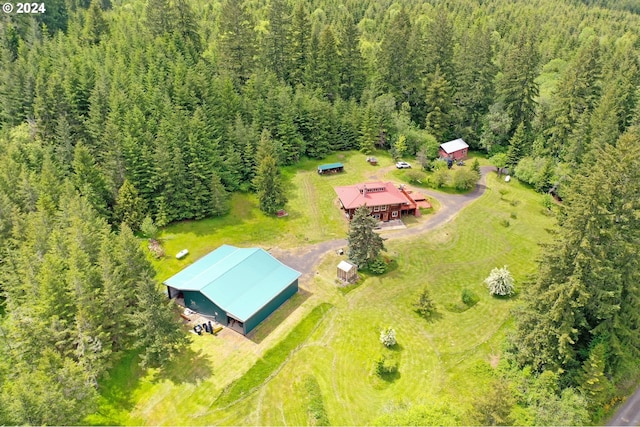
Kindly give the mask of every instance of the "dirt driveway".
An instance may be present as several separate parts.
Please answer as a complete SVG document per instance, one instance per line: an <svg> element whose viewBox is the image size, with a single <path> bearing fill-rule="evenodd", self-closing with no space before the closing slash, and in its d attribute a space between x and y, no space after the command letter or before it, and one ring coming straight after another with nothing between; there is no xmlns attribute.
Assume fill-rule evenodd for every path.
<svg viewBox="0 0 640 427"><path fill-rule="evenodd" d="M460 211L483 194L486 188L486 175L495 168L485 165L481 170L481 177L474 191L465 195L448 194L432 190L411 188L423 194L436 198L440 203L440 209L432 215L425 219L423 223L411 228L385 232L384 237L390 239L404 238L427 232L439 227L453 220ZM326 253L342 248L346 250L348 240L344 239L331 240L288 250L274 248L270 249L271 254L284 263L302 273L301 283L307 280L315 275L316 267ZM381 179L377 175L374 179Z"/></svg>

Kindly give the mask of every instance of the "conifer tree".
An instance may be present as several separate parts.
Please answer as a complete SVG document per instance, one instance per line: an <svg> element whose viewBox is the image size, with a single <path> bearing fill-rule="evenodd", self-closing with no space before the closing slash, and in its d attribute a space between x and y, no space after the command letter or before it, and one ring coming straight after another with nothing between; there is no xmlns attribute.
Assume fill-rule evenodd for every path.
<svg viewBox="0 0 640 427"><path fill-rule="evenodd" d="M140 349L140 366L145 367L159 367L167 361L188 343L188 338L176 320L176 316L172 308L174 303L167 299L165 295L158 291L157 284L150 276L141 276L135 284L136 305L137 309L132 315L133 334L136 338L136 347Z"/></svg>
<svg viewBox="0 0 640 427"><path fill-rule="evenodd" d="M291 30L291 8L285 0L271 0L269 5L267 18L269 22L269 27L268 32L264 38L263 57L266 62L267 69L273 72L278 79L285 80L289 75L288 56L289 38L288 36Z"/></svg>
<svg viewBox="0 0 640 427"><path fill-rule="evenodd" d="M338 46L339 54L341 59L340 92L341 97L346 100L352 99L360 99L363 88L365 84L364 61L361 54L360 47L360 35L356 23L351 15L345 14L339 22L338 33Z"/></svg>
<svg viewBox="0 0 640 427"><path fill-rule="evenodd" d="M138 230L146 214L146 204L143 199L139 196L137 189L127 179L118 191L118 195L116 199L115 214L116 219L121 222L126 224L133 229Z"/></svg>
<svg viewBox="0 0 640 427"><path fill-rule="evenodd" d="M222 183L218 174L214 171L211 176L211 182L209 190L210 192L210 205L209 210L212 215L219 216L226 214L229 210L229 195Z"/></svg>
<svg viewBox="0 0 640 427"><path fill-rule="evenodd" d="M536 281L530 288L530 296L523 311L517 315L517 332L515 338L519 361L532 364L535 369L578 369L580 365L579 353L588 347L590 340L601 342L609 348L605 363L613 368L640 355L640 338L636 332L640 324L640 292L637 284L640 277L640 268L634 247L640 240L640 224L637 214L640 205L640 135L634 130L623 135L616 144L598 150L595 165L584 170L574 178L564 202L566 206L566 214L563 220L563 232L555 243L546 245Z"/></svg>
<svg viewBox="0 0 640 427"><path fill-rule="evenodd" d="M426 92L426 108L428 112L426 116L425 125L425 129L440 142L445 142L451 134L451 89L448 83L438 64L436 68Z"/></svg>
<svg viewBox="0 0 640 427"><path fill-rule="evenodd" d="M339 55L335 34L331 26L326 26L322 31L319 38L318 51L317 66L315 70L316 82L318 86L329 100L333 101L339 96L340 88L340 71L342 67Z"/></svg>
<svg viewBox="0 0 640 427"><path fill-rule="evenodd" d="M382 238L373 230L377 225L378 221L370 215L370 209L365 206L361 206L355 212L350 224L348 238L348 258L361 268L365 267L377 258L380 252L385 249Z"/></svg>
<svg viewBox="0 0 640 427"><path fill-rule="evenodd" d="M507 156L507 161L506 165L510 168L510 171L512 171L522 157L526 156L527 153L526 148L526 136L525 132L524 123L520 123L516 129L516 130L509 142L509 145L506 156Z"/></svg>
<svg viewBox="0 0 640 427"><path fill-rule="evenodd" d="M283 208L287 201L275 156L275 149L268 130L263 130L260 142L258 148L258 164L255 177L253 182L259 201L260 209L267 214L274 214L279 210Z"/></svg>
<svg viewBox="0 0 640 427"><path fill-rule="evenodd" d="M504 103L505 110L511 119L512 127L508 135L513 136L515 129L522 121L526 130L530 129L533 120L535 116L537 103L536 99L539 93L539 87L536 81L538 64L540 59L538 48L530 31L524 31L506 55L503 68L503 75L498 88L499 95Z"/></svg>
<svg viewBox="0 0 640 427"><path fill-rule="evenodd" d="M376 117L372 107L368 106L365 111L360 130L359 145L360 151L366 154L370 154L374 151L376 142L379 138L379 130L377 117Z"/></svg>
<svg viewBox="0 0 640 427"><path fill-rule="evenodd" d="M609 382L605 374L606 349L603 343L599 343L592 348L587 359L582 366L582 373L580 381L580 389L587 399L592 409L597 408L599 404L603 403L603 399L606 395L609 386Z"/></svg>
<svg viewBox="0 0 640 427"><path fill-rule="evenodd" d="M380 46L380 52L376 60L378 83L382 93L391 93L398 102L412 102L414 93L419 85L419 76L416 70L416 57L412 50L413 46L408 46L407 42L412 36L412 30L411 19L404 5L393 16L388 24Z"/></svg>
<svg viewBox="0 0 640 427"><path fill-rule="evenodd" d="M310 36L312 32L311 26L308 15L303 2L296 2L293 12L289 46L287 58L290 63L289 68L289 82L294 86L304 83L304 76L307 68L308 60L310 53Z"/></svg>
<svg viewBox="0 0 640 427"><path fill-rule="evenodd" d="M221 14L219 22L219 52L221 59L219 62L224 69L228 72L235 84L244 85L248 80L254 68L255 44L255 37L253 19L244 6L243 2L235 0L225 0L222 4Z"/></svg>

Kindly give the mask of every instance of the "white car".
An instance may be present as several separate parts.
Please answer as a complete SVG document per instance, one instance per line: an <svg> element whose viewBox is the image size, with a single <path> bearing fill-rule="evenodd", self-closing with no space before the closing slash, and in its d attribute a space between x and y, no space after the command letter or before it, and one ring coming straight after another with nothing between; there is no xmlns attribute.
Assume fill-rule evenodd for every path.
<svg viewBox="0 0 640 427"><path fill-rule="evenodd" d="M396 163L396 168L401 169L407 168L411 168L411 166L409 163L402 161L400 161Z"/></svg>

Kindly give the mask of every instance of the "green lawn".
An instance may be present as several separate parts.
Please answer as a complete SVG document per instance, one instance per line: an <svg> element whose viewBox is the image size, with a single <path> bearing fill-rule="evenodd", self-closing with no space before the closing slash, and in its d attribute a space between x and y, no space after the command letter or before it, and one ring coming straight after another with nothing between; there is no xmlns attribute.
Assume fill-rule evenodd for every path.
<svg viewBox="0 0 640 427"><path fill-rule="evenodd" d="M276 313L259 327L251 340L229 331L217 336L194 336L190 350L161 371L155 370L136 376L127 359L117 371L111 382L105 386L99 416L91 417L87 422L106 424L199 425L313 425L315 409L320 406L333 425L362 425L388 421L388 417L435 406L460 415L461 425L473 422L463 416L477 393L482 393L493 377L490 362L499 360L503 340L511 325L510 311L518 300L491 298L482 282L492 268L507 264L519 285L534 270L539 241L551 238L544 230L552 226L552 218L543 214L539 195L516 182L507 184L489 175L486 193L443 228L408 239L386 241L388 253L398 261L398 268L384 276L369 278L349 292L340 292L335 283L336 253L326 256L313 280L300 285L305 295L288 306L286 319ZM324 230L320 230L321 222L296 210L313 200L320 209L333 201L332 186L352 183L372 175L376 169L366 163L360 153L347 153L324 161L344 161L348 173L321 177L313 171L319 162L306 162L310 170L294 174L295 168L285 172L291 188L290 216L283 219L259 218L254 206L229 218L181 224L170 227L163 235L167 249L189 248L194 258L221 243L293 246L305 243L295 233L296 229L311 242L334 238L347 229L339 214L328 212ZM396 328L398 339L399 375L387 382L371 375L373 363L383 349L378 340L379 330L387 325ZM426 322L413 311L412 305L423 286L428 286L439 310L435 320ZM317 328L292 341L290 333L324 302L334 307L316 320ZM472 289L481 299L475 306L463 312L448 311L446 307L459 301L463 288ZM222 408L216 401L224 389L242 384L252 384L239 402L225 397ZM191 261L188 257L182 264L172 258L158 263L161 278ZM265 230L257 237L243 233L272 221L276 230ZM392 166L392 159L378 155L383 169ZM246 196L237 196L234 202L236 208L251 199ZM309 384L313 384L313 397L309 397ZM128 391L116 393L119 387Z"/></svg>

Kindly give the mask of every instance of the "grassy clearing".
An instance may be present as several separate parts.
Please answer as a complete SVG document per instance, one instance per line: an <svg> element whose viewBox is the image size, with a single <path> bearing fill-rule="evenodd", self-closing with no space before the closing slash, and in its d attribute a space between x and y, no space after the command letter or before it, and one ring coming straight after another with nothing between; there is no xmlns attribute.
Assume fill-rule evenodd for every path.
<svg viewBox="0 0 640 427"><path fill-rule="evenodd" d="M163 260L153 261L159 280L164 280L222 244L232 244L242 246L259 246L267 249L273 246L288 248L344 237L349 226L338 207L334 186L348 185L363 181L389 179L388 172L395 170L392 159L384 152L377 153L379 166L371 166L362 153L352 151L334 154L323 160L304 160L297 164L283 169L283 177L287 185L287 194L289 201L286 207L289 216L281 218L266 215L259 210L257 200L253 194L234 194L231 201L231 214L217 218L211 218L199 221L185 221L165 227L159 235L167 255ZM345 173L322 176L317 174L317 165L332 162L342 162L345 166ZM174 259L175 254L185 248L189 250L189 255L181 260Z"/></svg>
<svg viewBox="0 0 640 427"><path fill-rule="evenodd" d="M330 304L324 303L314 308L280 343L273 348L269 350L241 377L226 388L215 402L215 406L219 407L223 407L232 403L255 390L259 386L280 367L298 346L306 341L327 311L331 308Z"/></svg>
<svg viewBox="0 0 640 427"><path fill-rule="evenodd" d="M266 322L283 322L277 326L267 325L268 334L255 342L228 331L220 337L195 337L189 353L161 371L148 372L136 380L113 381L113 390L123 388L129 390L120 400L105 393L100 411L111 409L110 416L90 419L91 423L115 424L228 425L307 425L316 423L310 416L310 400L306 379L314 377L326 417L335 425L387 424L391 420L428 420L433 424L447 424L452 414L459 414L459 424L472 423L465 415L471 406L475 391L485 389L493 379L492 363L499 359L504 338L513 325L510 312L518 300L491 298L482 282L493 267L508 265L519 287L527 275L535 271L534 259L539 249L536 242L553 238L545 230L552 226L552 218L543 214L539 196L517 182L505 183L492 174L488 177L486 193L446 225L427 234L387 242L388 253L397 260L398 268L384 276L368 276L346 293L335 284L335 266L340 257L333 253L326 256L313 280L301 284L307 294L286 320L277 315ZM382 351L378 338L380 329L390 325L397 330L399 371L391 382L372 378L372 365ZM307 176L314 183L315 199L319 206L331 199L332 186L353 182L346 174L321 177ZM428 286L438 310L433 320L426 321L414 312L413 304L424 286ZM304 317L323 302L335 307L320 320L319 327L306 330L308 334L292 335ZM472 290L478 297L477 303L462 312L447 311L447 306L461 300L463 289ZM182 234L172 227L176 240L185 243L194 229L187 227ZM236 245L242 237L230 230L220 230ZM359 155L337 159L348 167ZM389 164L380 166L386 173L395 170L390 159L384 159ZM289 177L292 183L298 182L308 171ZM510 221L509 228L499 224L504 218ZM310 228L312 219L299 220ZM370 169L360 168L360 179ZM436 406L439 411L425 412ZM284 242L292 236L281 236ZM201 367L194 372L194 363Z"/></svg>

